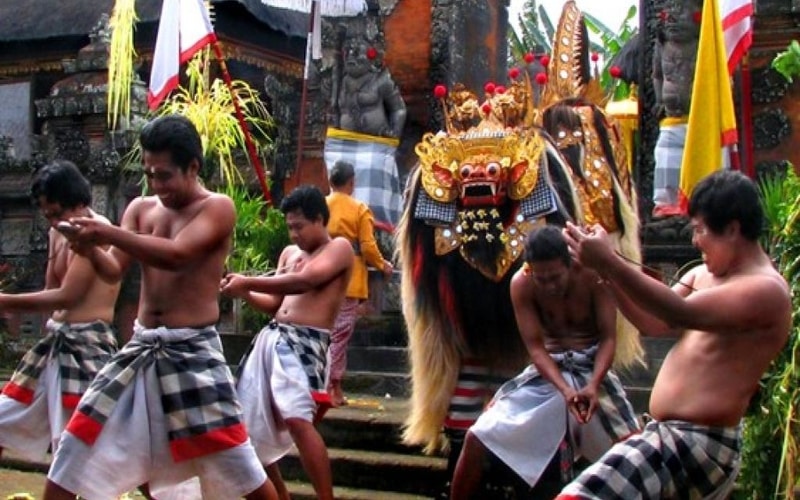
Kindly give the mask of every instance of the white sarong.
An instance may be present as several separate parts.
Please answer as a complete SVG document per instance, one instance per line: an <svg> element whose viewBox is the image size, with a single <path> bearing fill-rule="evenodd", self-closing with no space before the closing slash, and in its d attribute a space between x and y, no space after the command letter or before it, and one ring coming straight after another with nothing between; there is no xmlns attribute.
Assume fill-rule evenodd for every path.
<svg viewBox="0 0 800 500"><path fill-rule="evenodd" d="M519 375L504 385L470 430L481 442L531 486L535 485L566 437L577 459L579 455L591 461L597 460L618 441L638 431L638 424L632 408L626 397L621 383L614 373L609 371L600 386L598 393L600 402L596 413L588 423L581 424L569 413L563 396L552 384L539 374L534 365L530 365ZM561 368L565 380L576 389L583 387L591 376L597 346L580 351L571 351L551 355Z"/></svg>
<svg viewBox="0 0 800 500"><path fill-rule="evenodd" d="M255 340L238 375L237 390L238 396L243 408L244 420L257 455L263 464L269 465L280 459L291 449L293 442L285 422L289 418L296 418L312 422L317 409L308 376L295 352L286 341L279 329L292 326L271 324L260 332Z"/></svg>

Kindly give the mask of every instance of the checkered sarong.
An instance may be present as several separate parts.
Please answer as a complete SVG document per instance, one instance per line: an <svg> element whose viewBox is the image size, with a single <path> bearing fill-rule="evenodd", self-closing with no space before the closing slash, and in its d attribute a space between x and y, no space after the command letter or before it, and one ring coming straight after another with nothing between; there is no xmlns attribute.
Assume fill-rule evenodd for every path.
<svg viewBox="0 0 800 500"><path fill-rule="evenodd" d="M330 336L327 331L304 326L275 323L281 335L299 359L307 376L312 394L316 392L323 393L327 390L325 376L327 360L327 353L330 343Z"/></svg>
<svg viewBox="0 0 800 500"><path fill-rule="evenodd" d="M611 371L607 372L598 389L598 410L588 423L577 423L568 411L566 401L552 383L541 375L534 365L529 365L521 374L505 383L497 392L485 411L470 430L481 442L521 477L532 486L537 483L542 473L558 452L563 474L567 480L572 479L573 458L581 456L590 460L598 459L615 443L638 431L639 427L632 407L617 376ZM549 354L559 367L566 382L576 389L586 386L592 377L598 345L584 349Z"/></svg>
<svg viewBox="0 0 800 500"><path fill-rule="evenodd" d="M50 358L56 358L58 362L63 406L73 409L78 405L79 399L87 390L95 376L117 350L117 343L110 325L101 321L74 324L57 322L49 320L46 327L47 334L39 341L23 356L10 380L2 389L3 394L28 406L33 401L34 393L42 371Z"/></svg>
<svg viewBox="0 0 800 500"><path fill-rule="evenodd" d="M368 205L377 221L385 222L393 226L398 223L401 212L401 189L395 157L397 146L396 140L348 132L329 128L324 147L324 159L328 169L332 168L335 162L341 160L351 163L355 170L355 188L352 196Z"/></svg>
<svg viewBox="0 0 800 500"><path fill-rule="evenodd" d="M159 386L146 389L159 391L164 413L168 424L168 437L173 458L176 462L198 457L240 445L248 439L242 420L242 410L236 397L233 378L223 355L219 337L214 327L169 329L164 327L145 329L137 324L132 338L99 373L82 399L66 430L91 446L98 437L124 391L133 389L132 383L145 368L154 367Z"/></svg>
<svg viewBox="0 0 800 500"><path fill-rule="evenodd" d="M644 431L616 445L597 462L588 468L557 497L562 500L581 499L632 499L669 498L696 499L725 498L732 489L738 472L741 428L737 427L728 428L703 426L681 421L652 421L645 425Z"/></svg>

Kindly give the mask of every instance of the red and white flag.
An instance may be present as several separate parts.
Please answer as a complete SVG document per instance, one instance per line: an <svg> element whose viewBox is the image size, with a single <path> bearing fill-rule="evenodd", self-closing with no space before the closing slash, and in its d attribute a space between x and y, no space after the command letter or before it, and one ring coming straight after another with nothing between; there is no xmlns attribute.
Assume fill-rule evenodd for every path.
<svg viewBox="0 0 800 500"><path fill-rule="evenodd" d="M189 60L196 52L207 44L217 40L214 32L203 0L164 0L159 26L151 71L148 93L148 104L151 109L155 109L172 89L178 85L180 64Z"/></svg>
<svg viewBox="0 0 800 500"><path fill-rule="evenodd" d="M720 15L724 36L729 74L732 74L752 43L752 17L754 13L753 0L720 0Z"/></svg>

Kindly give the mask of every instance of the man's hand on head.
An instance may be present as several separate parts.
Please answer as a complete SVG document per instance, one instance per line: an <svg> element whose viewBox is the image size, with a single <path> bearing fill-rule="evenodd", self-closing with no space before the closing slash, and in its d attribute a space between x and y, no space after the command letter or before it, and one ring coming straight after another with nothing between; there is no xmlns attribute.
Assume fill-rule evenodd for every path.
<svg viewBox="0 0 800 500"><path fill-rule="evenodd" d="M563 230L564 238L569 248L571 256L578 262L584 266L598 270L602 269L614 255L614 248L606 230L598 224L588 228L581 227L569 222Z"/></svg>

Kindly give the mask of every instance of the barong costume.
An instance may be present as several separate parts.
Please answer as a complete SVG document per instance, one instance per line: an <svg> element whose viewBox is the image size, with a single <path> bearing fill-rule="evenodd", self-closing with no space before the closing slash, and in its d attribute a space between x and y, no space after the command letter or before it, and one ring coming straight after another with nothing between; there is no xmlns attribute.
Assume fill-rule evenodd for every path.
<svg viewBox="0 0 800 500"><path fill-rule="evenodd" d="M530 485L534 486L552 459L559 453L562 467L571 468L573 460L566 460L566 456L582 456L591 461L598 459L615 443L638 431L637 420L619 379L611 370L603 379L598 390L599 407L588 423L580 425L569 411L563 395L531 364L519 375L502 386L492 401L470 430L482 443ZM557 363L566 382L577 390L587 385L592 376L598 346L594 345L583 350L551 353L551 358Z"/></svg>
<svg viewBox="0 0 800 500"><path fill-rule="evenodd" d="M353 197L367 204L378 221L389 225L393 228L399 222L402 205L401 188L395 155L399 143L398 139L366 134L329 127L326 134L324 149L324 160L330 171L336 161L341 160L353 164L355 172L355 186Z"/></svg>
<svg viewBox="0 0 800 500"><path fill-rule="evenodd" d="M80 402L64 433L48 475L49 480L89 500L113 498L146 482L155 498L160 496L162 488L168 488L199 475L203 498L216 499L240 497L254 490L264 483L266 476L250 444L235 391L233 378L224 358L220 339L214 327L169 329L164 327L146 329L137 323L132 338L99 373Z"/></svg>
<svg viewBox="0 0 800 500"><path fill-rule="evenodd" d="M299 418L312 423L318 404L330 404L330 398L326 391L326 358L330 340L328 331L298 325L283 324L273 321L257 335L240 365L237 386L239 397L244 409L244 418L257 454L263 464L272 464L286 454L292 447L293 441L285 423L286 418Z"/></svg>
<svg viewBox="0 0 800 500"><path fill-rule="evenodd" d="M369 297L367 265L379 269L383 269L383 258L377 244L373 231L373 215L369 207L363 202L344 193L333 192L325 198L331 215L327 225L329 234L333 237L343 237L352 243L355 258L346 293L346 297L341 306L331 332L331 343L329 352L330 366L330 379L341 380L346 370L347 354L347 347L358 318L358 305Z"/></svg>
<svg viewBox="0 0 800 500"><path fill-rule="evenodd" d="M674 420L660 422L654 420L647 423L642 433L615 445L602 459L583 471L557 498L562 500L583 499L638 499L661 498L702 499L726 499L733 489L740 464L741 427L712 427Z"/></svg>
<svg viewBox="0 0 800 500"><path fill-rule="evenodd" d="M113 330L109 324L101 321L86 323L69 323L57 322L51 319L46 324L46 334L23 357L0 395L0 447L12 449L25 458L35 460L44 458L49 445L55 450L62 432L72 412L96 375L117 350L117 344Z"/></svg>

